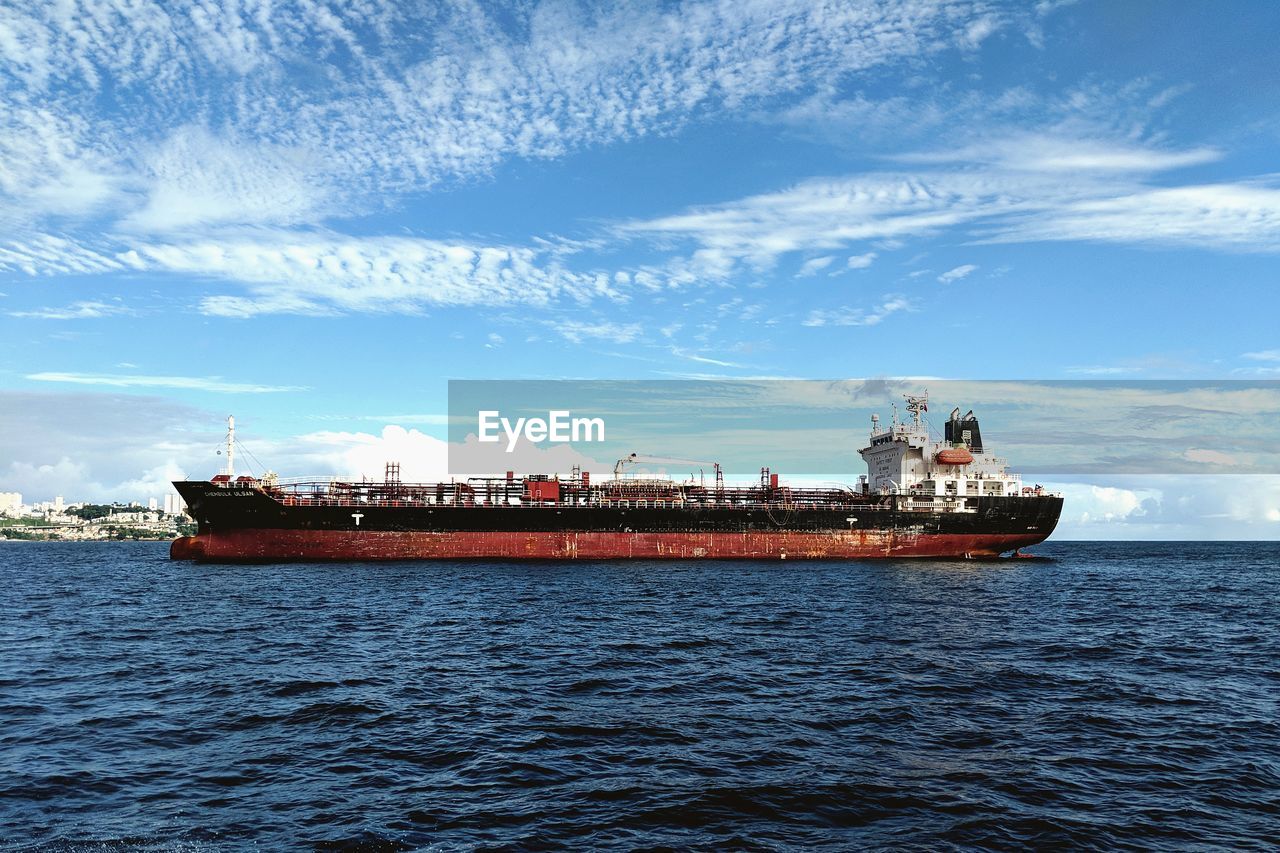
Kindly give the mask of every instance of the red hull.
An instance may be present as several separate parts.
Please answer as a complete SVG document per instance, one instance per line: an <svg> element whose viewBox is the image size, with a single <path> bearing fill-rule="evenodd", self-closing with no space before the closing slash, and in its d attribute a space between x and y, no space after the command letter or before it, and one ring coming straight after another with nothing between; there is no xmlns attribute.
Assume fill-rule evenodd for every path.
<svg viewBox="0 0 1280 853"><path fill-rule="evenodd" d="M914 534L889 531L706 533L517 532L420 532L261 530L241 530L180 538L172 544L171 558L218 562L247 561L271 562L326 560L359 561L401 559L517 559L557 560L660 559L841 559L920 557L990 557L1044 541L1044 534Z"/></svg>

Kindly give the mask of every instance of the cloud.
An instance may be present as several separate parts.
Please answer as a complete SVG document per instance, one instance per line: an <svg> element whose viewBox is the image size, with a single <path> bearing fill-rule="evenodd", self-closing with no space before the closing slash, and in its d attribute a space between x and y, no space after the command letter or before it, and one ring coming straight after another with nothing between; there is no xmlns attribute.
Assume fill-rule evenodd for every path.
<svg viewBox="0 0 1280 853"><path fill-rule="evenodd" d="M316 420L378 422L385 424L408 424L449 425L449 415L445 413L421 413L419 414L404 414L382 415L372 414L350 415L315 415L311 417Z"/></svg>
<svg viewBox="0 0 1280 853"><path fill-rule="evenodd" d="M1109 482L1084 483L1074 482L1045 484L1064 495L1064 512L1053 538L1067 540L1280 540L1280 475L1204 475L1188 476L1148 475L1141 485L1122 478L1109 478Z"/></svg>
<svg viewBox="0 0 1280 853"><path fill-rule="evenodd" d="M899 162L928 165L979 164L1016 172L1111 173L1146 174L1213 162L1221 158L1221 152L1210 147L1171 151L1119 141L1015 132L1000 138L991 138L959 148L900 154L895 157Z"/></svg>
<svg viewBox="0 0 1280 853"><path fill-rule="evenodd" d="M1159 496L1160 492L1152 489L1138 490L1096 485L1072 485L1061 487L1069 503L1064 505L1064 509L1069 506L1072 519L1081 525L1123 522L1146 515L1147 502Z"/></svg>
<svg viewBox="0 0 1280 853"><path fill-rule="evenodd" d="M313 467L304 475L334 474L381 479L384 475L386 462L399 462L402 480L412 482L430 482L448 478L448 446L446 441L390 423L379 434L324 431L304 434L295 438L299 448Z"/></svg>
<svg viewBox="0 0 1280 853"><path fill-rule="evenodd" d="M803 321L803 325L812 327L827 326L868 326L877 325L894 313L914 310L914 302L905 296L891 294L885 296L880 304L871 309L845 307L836 309L811 311L807 318Z"/></svg>
<svg viewBox="0 0 1280 853"><path fill-rule="evenodd" d="M628 343L640 337L643 328L637 323L616 323L602 320L594 322L571 320L549 321L547 325L568 341L576 344L588 339L608 341L612 343Z"/></svg>
<svg viewBox="0 0 1280 853"><path fill-rule="evenodd" d="M172 491L171 480L211 476L225 459L215 454L225 430L225 416L146 395L87 392L24 392L0 390L0 460L0 491L20 491L27 502L48 500L61 493L69 501L125 501L158 498ZM238 470L264 473L256 464L265 464L289 476L365 475L381 478L385 461L400 461L405 479L434 479L447 475L444 442L392 422L377 432L320 431L270 438L262 435L263 425L250 414L238 421L238 435L251 454L238 455ZM410 415L396 418L405 422L422 419L441 424L443 415Z"/></svg>
<svg viewBox="0 0 1280 853"><path fill-rule="evenodd" d="M679 214L620 224L615 231L622 237L640 236L666 241L685 239L694 241L702 250L716 252L736 264L743 263L758 271L772 267L780 256L793 252L837 251L857 242L882 238L919 236L987 216L1009 205L1013 182L962 175L915 176L889 173L872 173L840 179L813 179L787 189L713 206L694 208Z"/></svg>
<svg viewBox="0 0 1280 853"><path fill-rule="evenodd" d="M937 279L940 283L949 284L962 279L966 277L978 269L978 266L971 264L966 264L954 268L939 275Z"/></svg>
<svg viewBox="0 0 1280 853"><path fill-rule="evenodd" d="M674 356L696 362L708 364L722 367L741 368L745 366L742 364L714 358L694 353L679 347L671 347L670 351Z"/></svg>
<svg viewBox="0 0 1280 853"><path fill-rule="evenodd" d="M1200 448L1190 448L1183 454L1186 459L1193 462L1205 463L1220 467L1233 467L1241 464L1240 460L1230 454L1215 450Z"/></svg>
<svg viewBox="0 0 1280 853"><path fill-rule="evenodd" d="M438 307L582 304L754 276L794 252L801 276L870 266L880 248L948 231L975 241L1087 240L1274 251L1280 240L1278 191L1265 181L1178 186L1169 173L1217 161L1223 153L1205 146L1173 147L1149 127L1152 112L1172 94L1141 87L1118 93L1087 82L1053 97L1025 88L920 94L930 60L945 51L978 49L995 33L1027 23L1017 10L926 0L822 6L799 0L579 6L545 1L492 12L463 4L404 4L375 0L345 6L285 2L274 6L139 2L108 4L93 16L61 4L29 4L0 12L0 222L9 238L0 248L0 269L34 275L127 273L200 278L202 312L222 317L363 312L424 312ZM403 195L485 176L510 158L556 158L586 148L674 133L692 121L787 112L780 121L846 123L839 134L860 141L916 123L918 151L879 160L890 168L806 181L767 193L619 224L579 244L340 234L322 222L397 206ZM587 250L614 251L634 239L662 257L629 269L597 269ZM30 318L92 316L87 303L26 313ZM817 322L878 322L876 313L845 309ZM903 68L918 72L901 91L884 82ZM977 117L953 134L937 135L968 110ZM875 99L858 90L863 79L891 92ZM1142 116L1116 106L1141 101Z"/></svg>
<svg viewBox="0 0 1280 853"><path fill-rule="evenodd" d="M123 305L91 301L79 301L63 308L49 308L26 311L20 311L8 312L10 316L21 318L47 319L56 320L81 319L89 319L134 313Z"/></svg>
<svg viewBox="0 0 1280 853"><path fill-rule="evenodd" d="M1280 348L1273 350L1269 350L1245 353L1241 356L1246 359L1261 361L1276 361L1280 362Z"/></svg>
<svg viewBox="0 0 1280 853"><path fill-rule="evenodd" d="M145 205L126 216L121 224L128 229L153 232L190 229L194 226L251 223L281 225L321 220L342 200L330 190L321 165L306 151L240 139L219 139L199 126L183 126L148 153L140 167L147 185Z"/></svg>
<svg viewBox="0 0 1280 853"><path fill-rule="evenodd" d="M1159 188L1145 184L1141 175L1183 163L1202 162L1205 152L1163 152L1122 143L1112 148L1095 141L1089 144L1073 166L1045 155L1010 164L999 157L952 163L952 159L978 152L961 151L920 157L930 167L916 172L870 172L844 177L810 179L785 189L649 219L620 223L613 232L622 239L644 238L673 249L692 244L690 258L707 253L718 260L713 270L699 270L687 264L692 280L724 280L737 273L768 271L786 254L822 253L800 270L807 273L825 257L867 241L903 241L947 231L967 232L974 242L1021 242L1051 240L1101 241L1134 244L1154 242L1204 248L1261 251L1280 251L1280 191L1261 181ZM1073 140L1060 140L1062 151L1071 150Z"/></svg>
<svg viewBox="0 0 1280 853"><path fill-rule="evenodd" d="M607 273L570 271L548 248L483 245L402 237L356 238L324 233L266 231L220 239L139 245L130 257L139 268L197 275L245 284L249 295L224 294L204 298L202 308L206 313L243 318L266 313L333 313L351 311L412 311L431 306L532 304L543 305L565 298L580 302L616 295Z"/></svg>
<svg viewBox="0 0 1280 853"><path fill-rule="evenodd" d="M85 275L120 271L127 268L123 262L110 254L86 247L66 238L50 234L33 234L21 239L0 243L0 271L21 272L29 276L38 276L64 274Z"/></svg>
<svg viewBox="0 0 1280 853"><path fill-rule="evenodd" d="M835 260L834 256L822 256L805 261L798 272L796 277L811 277L830 266Z"/></svg>
<svg viewBox="0 0 1280 853"><path fill-rule="evenodd" d="M1132 367L1108 365L1095 365L1093 366L1075 366L1064 368L1064 372L1075 375L1090 376L1114 376L1137 372L1141 372L1144 368L1138 367Z"/></svg>
<svg viewBox="0 0 1280 853"><path fill-rule="evenodd" d="M994 242L1061 241L1088 241L1130 243L1148 243L1265 252L1280 251L1280 189L1262 184L1236 183L1148 189L1107 197L1067 201L1038 215L1016 216L1006 225L998 226L990 239Z"/></svg>
<svg viewBox="0 0 1280 853"><path fill-rule="evenodd" d="M42 372L25 376L28 380L44 382L64 383L121 388L164 388L201 391L213 393L252 394L307 390L300 386L279 386L228 382L215 377L147 376L127 374L100 374L57 372Z"/></svg>
<svg viewBox="0 0 1280 853"><path fill-rule="evenodd" d="M816 75L838 80L864 71L974 44L1003 24L982 10L929 0L816 6L802 0L580 6L555 2L520 4L491 12L471 4L404 4L381 0L338 5L285 0L274 5L139 1L108 3L90 13L75 4L26 4L0 10L0 141L1 193L34 215L89 212L107 203L133 228L164 231L213 223L286 225L346 209L345 202L429 188L447 180L486 173L508 158L554 158L576 149L673 131L696 116L731 110L806 88Z"/></svg>
<svg viewBox="0 0 1280 853"><path fill-rule="evenodd" d="M182 478L189 465L199 469L202 459L211 463L219 429L216 416L185 405L147 396L105 393L0 391L0 460L0 491L20 491L27 502L49 500L61 493L69 501L144 500L171 492L166 477Z"/></svg>
<svg viewBox="0 0 1280 853"><path fill-rule="evenodd" d="M109 153L91 143L92 123L82 116L62 111L47 103L25 103L0 88L0 197L7 209L0 218L28 226L46 216L81 216L91 214L120 199L126 183ZM0 34L5 32L4 12L0 12ZM0 35L0 58L5 54L5 39Z"/></svg>
<svg viewBox="0 0 1280 853"><path fill-rule="evenodd" d="M997 31L1001 25L999 19L993 15L988 15L976 19L969 23L965 29L961 38L961 44L966 48L972 50L978 48L984 40Z"/></svg>
<svg viewBox="0 0 1280 853"><path fill-rule="evenodd" d="M600 7L588 15L569 5L542 3L516 15L518 27L502 27L486 18L434 22L437 27L454 30L457 49L434 52L426 59L388 70L314 116L341 116L336 127L303 129L301 136L328 134L345 149L372 157L394 179L431 182L443 175L489 169L501 156L554 157L576 147L631 139L678 126L696 110L734 109L744 103L804 87L817 71L837 77L943 49L977 16L927 2L909 2L890 9L864 4L819 8L803 2L746 2L729 6L683 2L664 9L634 6ZM304 126L314 117L306 110L300 116ZM524 32L518 41L505 33Z"/></svg>

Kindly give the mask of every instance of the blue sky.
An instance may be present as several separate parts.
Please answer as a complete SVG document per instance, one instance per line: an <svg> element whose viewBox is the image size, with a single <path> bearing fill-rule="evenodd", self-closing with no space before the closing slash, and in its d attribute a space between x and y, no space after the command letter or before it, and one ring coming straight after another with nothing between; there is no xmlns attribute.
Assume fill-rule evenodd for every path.
<svg viewBox="0 0 1280 853"><path fill-rule="evenodd" d="M1280 6L1146 3L632 3L404 4L364 0L348 3L7 4L0 13L0 393L7 414L0 489L125 497L162 488L167 477L214 468L218 419L233 411L275 468L340 467L358 452L414 452L387 434L442 438L447 379L940 376L954 378L1261 378L1280 375L1277 280L1280 239L1280 66L1273 58Z"/></svg>

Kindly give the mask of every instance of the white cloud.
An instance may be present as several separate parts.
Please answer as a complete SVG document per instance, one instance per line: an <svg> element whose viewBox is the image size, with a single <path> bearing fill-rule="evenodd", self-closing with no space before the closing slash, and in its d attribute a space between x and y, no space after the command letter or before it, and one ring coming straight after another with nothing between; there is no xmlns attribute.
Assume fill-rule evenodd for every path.
<svg viewBox="0 0 1280 853"><path fill-rule="evenodd" d="M69 501L145 500L171 491L165 477L179 478L190 463L200 468L200 460L214 458L209 448L217 443L216 417L176 403L140 395L71 391L38 392L0 391L0 460L0 491L21 491L28 502L48 500L61 493ZM207 433L199 429L201 423L215 425Z"/></svg>
<svg viewBox="0 0 1280 853"><path fill-rule="evenodd" d="M894 313L914 310L914 303L906 296L889 294L885 296L882 302L872 309L849 307L826 310L813 310L803 322L803 325L812 327L825 326L868 326L877 325Z"/></svg>
<svg viewBox="0 0 1280 853"><path fill-rule="evenodd" d="M1108 197L1067 201L1039 214L1012 218L1008 225L998 226L992 238L996 242L1053 241L1090 241L1132 243L1152 243L1253 251L1280 251L1280 189L1266 185L1237 183L1149 189Z"/></svg>
<svg viewBox="0 0 1280 853"><path fill-rule="evenodd" d="M127 374L102 374L59 372L40 372L24 377L33 381L90 385L118 388L165 388L202 391L214 393L270 393L307 390L300 386L278 386L230 382L214 377L150 376Z"/></svg>
<svg viewBox="0 0 1280 853"><path fill-rule="evenodd" d="M171 480L211 476L224 461L214 453L224 429L222 417L149 396L78 392L0 392L0 457L11 461L0 467L0 490L22 492L27 501L47 500L60 493L69 501L143 500L172 492ZM240 421L243 445L253 454L239 457L238 471L264 474L255 464L262 463L288 476L367 475L380 480L386 461L400 461L405 479L433 480L447 475L444 442L394 423L384 426L379 433L320 431L271 439L260 436L251 415ZM409 415L396 419L443 421L443 415ZM93 430L82 429L84 422L93 423Z"/></svg>
<svg viewBox="0 0 1280 853"><path fill-rule="evenodd" d="M174 491L172 481L187 479L184 469L172 460L165 461L120 482L103 482L96 477L93 468L88 464L63 457L56 462L39 464L16 461L0 473L0 482L22 493L26 502L31 503L62 495L69 502L129 501L134 500L142 501L149 497L159 498Z"/></svg>
<svg viewBox="0 0 1280 853"><path fill-rule="evenodd" d="M602 320L594 322L565 319L548 322L548 326L567 340L576 344L588 339L603 340L615 343L627 343L635 340L642 334L642 326L637 323L616 323Z"/></svg>
<svg viewBox="0 0 1280 853"><path fill-rule="evenodd" d="M730 5L685 3L662 9L627 5L584 15L572 7L549 3L534 5L524 21L527 38L512 42L494 22L475 17L457 29L461 40L478 42L473 49L437 54L382 79L314 116L353 114L335 129L319 128L362 153L370 149L367 126L381 136L374 157L390 174L430 181L441 175L487 168L501 156L550 157L581 145L633 138L680 124L693 110L723 105L732 109L748 101L801 88L817 73L839 76L947 47L953 33L965 33L975 14L926 2L906 2L887 10L870 3L818 8L807 2L748 0Z"/></svg>
<svg viewBox="0 0 1280 853"><path fill-rule="evenodd" d="M1072 515L1077 515L1081 523L1099 522L1110 523L1122 521L1144 513L1143 506L1144 500L1160 493L1149 490L1142 492L1135 490L1093 485L1068 490Z"/></svg>
<svg viewBox="0 0 1280 853"><path fill-rule="evenodd" d="M722 367L740 368L745 366L739 363L732 362L694 353L679 347L671 347L670 352L677 357L700 363L709 364Z"/></svg>
<svg viewBox="0 0 1280 853"><path fill-rule="evenodd" d="M1092 366L1075 366L1064 368L1064 372L1075 375L1090 376L1114 376L1137 372L1141 372L1143 368L1111 365L1094 365Z"/></svg>
<svg viewBox="0 0 1280 853"><path fill-rule="evenodd" d="M1275 361L1280 362L1280 349L1244 353L1242 357L1246 359L1260 361Z"/></svg>
<svg viewBox="0 0 1280 853"><path fill-rule="evenodd" d="M82 117L45 104L34 105L6 97L0 88L0 198L8 209L0 216L27 225L44 216L78 216L90 214L119 199L125 183L110 155L91 142L91 123ZM0 10L0 33L4 33L5 21ZM4 54L3 41L0 37L0 57Z"/></svg>
<svg viewBox="0 0 1280 853"><path fill-rule="evenodd" d="M1001 138L987 139L961 148L901 154L894 158L901 162L929 165L980 164L1016 172L1054 173L1130 173L1145 174L1213 162L1223 156L1216 149L1204 148L1171 151L1119 141L1015 132Z"/></svg>
<svg viewBox="0 0 1280 853"><path fill-rule="evenodd" d="M803 0L745 0L735 3L607 4L590 9L554 2L526 4L491 12L470 4L404 4L381 0L336 5L305 2L214 4L197 1L115 0L89 8L63 3L17 4L0 9L0 162L0 190L37 214L87 210L112 200L123 214L135 201L125 189L142 190L142 207L127 218L134 228L166 230L215 222L289 224L344 208L343 201L430 187L449 178L484 173L509 157L554 157L574 149L670 131L696 115L741 106L805 88L816 75L834 79L982 40L1000 24L981 10L925 0L816 6Z"/></svg>
<svg viewBox="0 0 1280 853"><path fill-rule="evenodd" d="M544 305L562 298L580 302L615 295L608 274L571 272L546 249L512 246L488 246L401 237L354 238L322 233L266 231L220 239L138 245L135 262L142 268L192 274L245 284L248 295L219 294L205 298L201 306L206 313L240 318L266 313L329 313L351 311L412 311L429 306L531 304Z"/></svg>
<svg viewBox="0 0 1280 853"><path fill-rule="evenodd" d="M967 264L958 266L939 275L937 279L940 283L949 284L966 277L978 269L978 266L971 264Z"/></svg>
<svg viewBox="0 0 1280 853"><path fill-rule="evenodd" d="M111 494L131 496L131 499L159 498L174 490L172 482L188 479L187 472L171 458L144 471L138 476L112 486L108 490Z"/></svg>
<svg viewBox="0 0 1280 853"><path fill-rule="evenodd" d="M127 267L121 260L111 255L88 248L66 238L49 234L34 234L23 239L0 243L0 270L21 272L30 276L65 274L76 274L83 275L119 271Z"/></svg>
<svg viewBox="0 0 1280 853"><path fill-rule="evenodd" d="M837 251L857 242L880 238L918 236L965 223L1010 207L1014 202L1014 182L967 175L941 175L917 176L875 173L843 179L815 179L784 190L709 207L695 208L680 214L621 224L616 231L623 236L643 236L661 240L691 239L700 247L757 269L769 269L781 255L801 251Z"/></svg>
<svg viewBox="0 0 1280 853"><path fill-rule="evenodd" d="M288 224L322 219L339 201L313 156L303 151L240 139L220 140L201 127L185 126L175 131L166 141L149 152L141 169L147 184L145 205L124 218L124 227L151 232L189 229L194 226L249 223Z"/></svg>
<svg viewBox="0 0 1280 853"><path fill-rule="evenodd" d="M1000 28L1000 22L993 16L984 16L972 21L965 29L960 42L967 48L974 49L980 46L982 42Z"/></svg>
<svg viewBox="0 0 1280 853"><path fill-rule="evenodd" d="M372 414L350 415L314 415L311 419L326 421L351 421L374 422L385 424L414 424L449 425L449 415L445 413L420 413L418 414L402 414L384 415Z"/></svg>
<svg viewBox="0 0 1280 853"><path fill-rule="evenodd" d="M1209 248L1267 251L1280 250L1280 190L1261 182L1156 188L1142 183L1141 174L1207 159L1205 151L1167 153L1120 142L1113 147L1096 142L1087 144L1071 164L1045 154L1009 164L999 157L952 163L953 159L977 154L966 150L925 156L930 168L913 173L873 172L841 178L812 179L779 191L618 225L614 233L623 238L643 237L672 248L691 243L695 254L712 253L719 261L713 272L686 267L689 280L723 280L743 267L752 272L768 270L789 253L823 253L801 269L803 274L831 254L867 240L903 241L949 230L967 230L977 242L1011 242L1055 240L1101 241L1136 244L1153 242ZM1062 152L1071 150L1072 140L1060 140Z"/></svg>
<svg viewBox="0 0 1280 853"><path fill-rule="evenodd" d="M822 256L805 261L798 272L796 277L809 277L814 275L830 266L835 260L834 256Z"/></svg>
<svg viewBox="0 0 1280 853"><path fill-rule="evenodd" d="M689 121L718 111L771 110L783 95L809 95L792 118L946 127L980 95L892 96L880 101L838 96L860 72L908 63L957 46L973 50L1018 15L928 0L824 6L796 0L580 8L548 1L493 14L468 6L398 4L376 0L343 6L289 2L273 7L137 1L80 13L73 4L37 4L0 11L0 197L0 215L23 224L0 249L0 268L28 273L170 272L231 283L200 302L205 313L224 316L424 310L435 306L536 305L621 297L628 288L657 292L770 268L789 252L806 256L799 275L815 274L866 240L879 247L952 229L981 240L1099 240L1271 251L1280 245L1280 191L1262 182L1156 188L1147 176L1215 161L1221 152L1205 147L1173 149L1143 125L1170 93L1136 89L1123 97L1142 102L1142 117L1116 107L1122 97L1085 83L1054 100L1020 87L999 94L952 148L896 157L897 171L806 181L790 188L618 226L611 235L650 241L669 257L633 270L583 271L573 266L583 246L488 245L482 240L349 236L301 227L397 201L397 195L488 172L511 157L548 158L585 147L673 132ZM48 218L100 216L131 237L68 240ZM1031 133L989 119L1045 117ZM876 257L874 252L849 256L845 269L865 269Z"/></svg>
<svg viewBox="0 0 1280 853"><path fill-rule="evenodd" d="M1216 450L1201 448L1190 448L1182 454L1189 461L1208 464L1218 467L1233 467L1241 464L1241 460L1230 454Z"/></svg>
<svg viewBox="0 0 1280 853"><path fill-rule="evenodd" d="M119 304L106 303L95 301L79 301L62 308L49 308L26 311L18 311L8 312L11 317L60 320L77 319L89 319L133 313L131 309Z"/></svg>
<svg viewBox="0 0 1280 853"><path fill-rule="evenodd" d="M1141 485L1130 482L1081 483L1075 482L1045 484L1064 495L1064 510L1054 539L1155 540L1280 540L1280 475L1235 475L1145 476Z"/></svg>
<svg viewBox="0 0 1280 853"><path fill-rule="evenodd" d="M296 438L299 449L316 469L303 472L299 476L338 474L382 479L387 461L401 464L401 477L403 481L418 482L436 481L448 478L448 446L446 442L413 429L391 424L384 427L380 434L324 431L305 434Z"/></svg>

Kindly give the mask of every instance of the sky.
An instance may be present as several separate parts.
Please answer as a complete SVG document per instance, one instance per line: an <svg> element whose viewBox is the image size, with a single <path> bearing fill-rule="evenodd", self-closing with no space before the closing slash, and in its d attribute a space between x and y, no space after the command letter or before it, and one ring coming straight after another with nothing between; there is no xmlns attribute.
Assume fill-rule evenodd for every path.
<svg viewBox="0 0 1280 853"><path fill-rule="evenodd" d="M1261 379L1280 377L1280 120L1279 5L1145 2L814 2L630 3L176 2L20 3L0 1L0 489L43 499L139 499L164 493L171 478L212 474L227 413L262 466L296 475L381 467L381 459L436 453L444 432L448 380L925 377L956 379ZM1251 501L1234 502L1239 478L1204 476L1166 482L1070 483L1063 532L1090 538L1280 538L1280 485L1250 480ZM1225 508L1218 519L1176 510L1191 496Z"/></svg>

